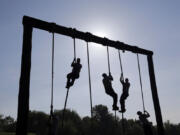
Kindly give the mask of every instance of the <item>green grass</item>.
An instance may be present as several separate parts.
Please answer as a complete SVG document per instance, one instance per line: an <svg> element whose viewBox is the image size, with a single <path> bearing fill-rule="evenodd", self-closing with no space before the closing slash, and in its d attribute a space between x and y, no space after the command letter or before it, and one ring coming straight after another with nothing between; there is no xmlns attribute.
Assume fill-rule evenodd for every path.
<svg viewBox="0 0 180 135"><path fill-rule="evenodd" d="M0 132L0 135L15 135L15 133L5 132ZM28 135L36 135L33 133L28 133Z"/></svg>

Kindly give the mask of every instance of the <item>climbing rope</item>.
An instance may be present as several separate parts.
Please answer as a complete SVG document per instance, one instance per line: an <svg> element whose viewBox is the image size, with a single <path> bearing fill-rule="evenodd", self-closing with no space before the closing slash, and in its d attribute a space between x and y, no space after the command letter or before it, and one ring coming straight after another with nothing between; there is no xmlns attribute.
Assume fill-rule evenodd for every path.
<svg viewBox="0 0 180 135"><path fill-rule="evenodd" d="M51 133L52 131L52 127L53 113L53 93L54 89L53 91L54 83L54 33L52 30L52 62L51 77L51 102L50 109L49 124L49 131L47 131Z"/></svg>
<svg viewBox="0 0 180 135"><path fill-rule="evenodd" d="M93 117L93 113L92 100L92 96L91 83L91 77L90 68L90 64L89 51L89 45L87 41L87 55L88 69L89 83L89 89L90 95L90 99L91 113L91 119Z"/></svg>
<svg viewBox="0 0 180 135"><path fill-rule="evenodd" d="M62 117L62 129L64 126L64 117L67 103L69 93L69 89L68 87L66 94L66 96L64 106ZM73 38L73 42L74 48L73 47L74 51L74 60L76 60L76 45L75 38Z"/></svg>
<svg viewBox="0 0 180 135"><path fill-rule="evenodd" d="M69 93L69 87L67 90L65 102L62 116L62 130L64 126L64 117L67 103L67 101Z"/></svg>
<svg viewBox="0 0 180 135"><path fill-rule="evenodd" d="M142 81L141 72L139 59L139 55L137 53L137 59L138 65L139 77L141 90L142 101L143 105L143 110L145 113L145 109L144 96L143 92Z"/></svg>
<svg viewBox="0 0 180 135"><path fill-rule="evenodd" d="M73 38L74 44L74 58L76 61L76 45L75 38Z"/></svg>
<svg viewBox="0 0 180 135"><path fill-rule="evenodd" d="M124 80L123 68L122 65L121 55L120 50L118 50L119 58L120 65L121 73L123 77Z"/></svg>
<svg viewBox="0 0 180 135"><path fill-rule="evenodd" d="M120 65L121 74L123 78L124 81L124 76L122 63L120 50L118 50L119 59ZM122 111L122 135L125 133L124 120L124 113Z"/></svg>
<svg viewBox="0 0 180 135"><path fill-rule="evenodd" d="M50 105L51 109L50 114L51 116L53 112L53 98L54 84L54 31L52 34L52 66L51 79L51 107Z"/></svg>
<svg viewBox="0 0 180 135"><path fill-rule="evenodd" d="M111 72L110 67L110 62L109 53L109 49L107 45L107 54L108 66L109 75L111 73L110 70Z"/></svg>
<svg viewBox="0 0 180 135"><path fill-rule="evenodd" d="M110 62L109 51L109 47L107 45L107 56L108 66L109 76L111 73ZM116 119L116 110L114 111L115 113L115 121Z"/></svg>

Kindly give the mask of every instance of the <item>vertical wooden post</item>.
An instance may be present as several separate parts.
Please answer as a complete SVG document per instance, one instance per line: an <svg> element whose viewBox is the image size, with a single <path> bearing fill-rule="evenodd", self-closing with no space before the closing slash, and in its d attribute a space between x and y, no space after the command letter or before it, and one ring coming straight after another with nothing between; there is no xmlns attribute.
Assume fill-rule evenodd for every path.
<svg viewBox="0 0 180 135"><path fill-rule="evenodd" d="M158 96L156 83L154 69L153 60L152 55L148 55L147 57L148 63L149 72L150 80L152 95L154 106L156 118L157 125L157 129L158 135L164 135L164 131L163 122L162 118L160 105Z"/></svg>
<svg viewBox="0 0 180 135"><path fill-rule="evenodd" d="M17 124L16 131L16 135L27 135L27 129L29 106L29 91L30 79L31 61L31 57L32 39L32 27L24 24L23 42L22 54L21 69L21 73L19 85L19 89L18 104Z"/></svg>

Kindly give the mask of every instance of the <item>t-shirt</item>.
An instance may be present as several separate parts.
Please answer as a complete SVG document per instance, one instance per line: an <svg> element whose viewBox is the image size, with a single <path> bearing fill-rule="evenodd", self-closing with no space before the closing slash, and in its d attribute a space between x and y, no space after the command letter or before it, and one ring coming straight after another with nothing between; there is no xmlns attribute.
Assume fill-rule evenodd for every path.
<svg viewBox="0 0 180 135"><path fill-rule="evenodd" d="M123 88L123 93L128 94L129 94L129 91L130 83L128 83L122 82Z"/></svg>
<svg viewBox="0 0 180 135"><path fill-rule="evenodd" d="M105 88L105 90L112 89L112 85L111 81L114 80L112 78L107 76L107 78L106 76L103 80L103 84Z"/></svg>
<svg viewBox="0 0 180 135"><path fill-rule="evenodd" d="M140 121L144 124L149 124L149 121L147 119L148 116L145 114L143 114L139 116Z"/></svg>
<svg viewBox="0 0 180 135"><path fill-rule="evenodd" d="M72 63L73 70L71 71L74 72L75 74L79 74L82 67L82 65L78 63Z"/></svg>

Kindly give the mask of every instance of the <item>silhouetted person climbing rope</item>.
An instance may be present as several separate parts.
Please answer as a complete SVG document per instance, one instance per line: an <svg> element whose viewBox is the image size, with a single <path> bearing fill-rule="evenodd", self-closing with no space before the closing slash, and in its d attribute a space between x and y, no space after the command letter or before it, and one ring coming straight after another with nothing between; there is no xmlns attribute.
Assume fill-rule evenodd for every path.
<svg viewBox="0 0 180 135"><path fill-rule="evenodd" d="M74 59L71 65L72 69L73 67L71 74L70 72L67 76L67 81L66 88L70 88L74 83L75 79L79 78L79 74L81 70L82 66L80 63L80 58L77 58L77 62L76 59Z"/></svg>
<svg viewBox="0 0 180 135"><path fill-rule="evenodd" d="M114 79L113 78L110 73L108 77L106 73L103 73L102 75L103 77L103 81L102 79L105 90L106 94L111 95L109 96L113 97L113 107L112 105L113 109L114 110L118 110L119 109L117 105L117 95L114 91L112 87L112 83L110 82Z"/></svg>
<svg viewBox="0 0 180 135"><path fill-rule="evenodd" d="M152 123L148 121L148 119L146 118L150 117L149 113L146 111L145 110L143 114L141 111L138 111L137 114L139 116L139 120L141 121L144 131L144 134L147 135L153 135L152 128Z"/></svg>
<svg viewBox="0 0 180 135"><path fill-rule="evenodd" d="M121 82L123 87L122 92L120 99L121 108L120 112L122 112L122 113L126 111L125 106L125 101L126 99L129 95L129 90L130 84L128 78L125 79L125 83L124 81L123 74L121 74L120 81Z"/></svg>

